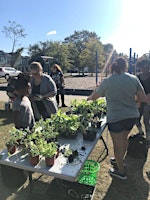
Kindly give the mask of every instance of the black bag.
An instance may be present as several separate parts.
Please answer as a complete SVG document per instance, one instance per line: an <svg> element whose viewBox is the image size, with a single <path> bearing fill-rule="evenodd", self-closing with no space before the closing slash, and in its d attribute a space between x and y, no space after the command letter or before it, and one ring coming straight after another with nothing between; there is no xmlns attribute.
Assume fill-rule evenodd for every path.
<svg viewBox="0 0 150 200"><path fill-rule="evenodd" d="M131 135L129 138L129 142L128 151L127 155L128 155L135 158L145 158L147 157L147 153L146 142L145 138L138 134L134 135Z"/></svg>

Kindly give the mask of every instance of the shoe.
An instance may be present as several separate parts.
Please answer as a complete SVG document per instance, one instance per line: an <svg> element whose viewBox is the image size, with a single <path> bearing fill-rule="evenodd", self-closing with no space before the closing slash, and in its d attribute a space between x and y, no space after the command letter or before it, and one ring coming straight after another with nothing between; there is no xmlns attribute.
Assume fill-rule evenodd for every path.
<svg viewBox="0 0 150 200"><path fill-rule="evenodd" d="M113 156L111 159L110 157L110 162L113 168L117 170L118 170L118 166L117 165L116 160ZM126 163L123 163L123 166L126 167Z"/></svg>
<svg viewBox="0 0 150 200"><path fill-rule="evenodd" d="M110 160L111 165L113 165L117 164L116 161L117 160L113 157L111 157Z"/></svg>
<svg viewBox="0 0 150 200"><path fill-rule="evenodd" d="M116 160L114 157L111 157L110 160L111 165L117 165ZM122 164L125 166L126 166L126 163Z"/></svg>
<svg viewBox="0 0 150 200"><path fill-rule="evenodd" d="M63 104L62 107L69 107L67 105Z"/></svg>
<svg viewBox="0 0 150 200"><path fill-rule="evenodd" d="M122 180L126 180L127 178L127 177L125 173L120 173L117 169L111 168L109 170L109 174L114 177L116 177Z"/></svg>

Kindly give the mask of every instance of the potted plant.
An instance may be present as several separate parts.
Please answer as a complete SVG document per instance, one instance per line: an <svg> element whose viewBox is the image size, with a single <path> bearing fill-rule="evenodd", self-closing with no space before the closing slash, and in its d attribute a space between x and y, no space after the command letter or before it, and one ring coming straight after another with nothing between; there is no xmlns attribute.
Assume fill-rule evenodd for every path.
<svg viewBox="0 0 150 200"><path fill-rule="evenodd" d="M96 130L94 126L94 128L90 126L88 127L87 127L83 133L83 139L86 140L92 141L96 139L97 129Z"/></svg>
<svg viewBox="0 0 150 200"><path fill-rule="evenodd" d="M77 155L78 157L78 151L77 150L73 150L69 148L70 149L65 149L63 155L64 153L64 156L68 158L68 162L70 163L73 162L74 159Z"/></svg>
<svg viewBox="0 0 150 200"><path fill-rule="evenodd" d="M101 127L101 122L102 122L100 118L96 116L97 117L93 117L91 120L91 126L92 128L96 128L96 129Z"/></svg>
<svg viewBox="0 0 150 200"><path fill-rule="evenodd" d="M26 146L29 157L29 160L32 165L37 165L40 159L40 150L39 146L32 141L31 141L26 145L28 146Z"/></svg>
<svg viewBox="0 0 150 200"><path fill-rule="evenodd" d="M12 154L16 152L16 148L17 144L16 140L14 140L11 138L7 143L6 141L6 146L9 153Z"/></svg>
<svg viewBox="0 0 150 200"><path fill-rule="evenodd" d="M49 143L52 142L56 142L57 140L57 136L60 134L52 129L54 128L50 128L46 130L43 130L42 134L44 139Z"/></svg>
<svg viewBox="0 0 150 200"><path fill-rule="evenodd" d="M45 158L45 162L47 166L53 166L54 165L57 152L57 147L56 143L52 142L51 143L47 143L43 148L42 150L42 154Z"/></svg>
<svg viewBox="0 0 150 200"><path fill-rule="evenodd" d="M12 138L15 142L16 140L16 144L19 145L23 143L24 139L26 136L28 130L16 129L18 128L13 127L9 132L10 138Z"/></svg>

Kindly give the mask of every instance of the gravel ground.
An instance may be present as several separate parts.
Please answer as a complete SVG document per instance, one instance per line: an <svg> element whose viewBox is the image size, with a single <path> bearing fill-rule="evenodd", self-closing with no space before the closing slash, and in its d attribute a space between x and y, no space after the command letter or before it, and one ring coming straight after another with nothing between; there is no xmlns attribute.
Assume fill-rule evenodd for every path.
<svg viewBox="0 0 150 200"><path fill-rule="evenodd" d="M94 77L90 77L86 76L84 77L66 77L65 79L66 89L78 89L89 90L93 90L96 86L96 78ZM71 101L75 99L80 100L88 98L85 96L69 95L65 95L65 102L67 106L69 106ZM5 91L0 91L0 101L8 101L8 97ZM4 86L7 84L1 84L1 86L4 85Z"/></svg>
<svg viewBox="0 0 150 200"><path fill-rule="evenodd" d="M93 90L96 86L96 77L91 77L85 76L87 77L66 77L65 79L66 89L81 89L88 90L86 89L90 90L92 89Z"/></svg>

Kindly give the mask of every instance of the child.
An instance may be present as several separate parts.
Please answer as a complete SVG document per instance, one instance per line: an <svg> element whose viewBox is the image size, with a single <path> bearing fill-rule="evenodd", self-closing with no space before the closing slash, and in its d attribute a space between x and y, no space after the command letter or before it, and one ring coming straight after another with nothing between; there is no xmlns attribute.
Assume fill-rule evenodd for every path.
<svg viewBox="0 0 150 200"><path fill-rule="evenodd" d="M29 76L28 76L25 74L21 74L16 81L16 83L15 87L17 91L18 94L17 97L13 103L14 122L16 128L18 129L22 128L23 129L27 128L31 129L33 126L35 121L34 118L33 112L30 101L28 97L30 89Z"/></svg>

